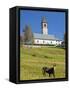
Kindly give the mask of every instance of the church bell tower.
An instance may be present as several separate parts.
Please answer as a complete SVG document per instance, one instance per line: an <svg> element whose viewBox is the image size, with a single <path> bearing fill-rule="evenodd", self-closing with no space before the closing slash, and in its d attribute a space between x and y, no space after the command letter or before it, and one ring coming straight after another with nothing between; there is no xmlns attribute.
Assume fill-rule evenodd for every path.
<svg viewBox="0 0 70 90"><path fill-rule="evenodd" d="M44 34L48 35L48 27L46 19L46 17L43 17L42 20L41 24L42 28L42 34Z"/></svg>

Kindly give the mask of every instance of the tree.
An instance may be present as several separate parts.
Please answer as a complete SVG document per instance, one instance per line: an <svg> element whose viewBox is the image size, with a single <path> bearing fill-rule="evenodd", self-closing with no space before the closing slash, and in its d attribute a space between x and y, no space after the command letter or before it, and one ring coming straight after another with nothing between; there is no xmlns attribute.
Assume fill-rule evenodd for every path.
<svg viewBox="0 0 70 90"><path fill-rule="evenodd" d="M20 45L22 45L23 41L21 34L20 37Z"/></svg>
<svg viewBox="0 0 70 90"><path fill-rule="evenodd" d="M34 41L33 37L33 34L31 30L31 27L27 25L26 25L24 29L24 40L25 44L33 44L33 39Z"/></svg>
<svg viewBox="0 0 70 90"><path fill-rule="evenodd" d="M20 45L23 45L24 43L24 37L23 32L20 36Z"/></svg>

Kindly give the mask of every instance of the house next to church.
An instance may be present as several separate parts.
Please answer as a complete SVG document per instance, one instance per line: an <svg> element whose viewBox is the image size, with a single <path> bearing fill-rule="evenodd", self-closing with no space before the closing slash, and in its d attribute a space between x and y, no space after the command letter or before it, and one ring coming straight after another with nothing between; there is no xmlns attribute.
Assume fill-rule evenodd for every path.
<svg viewBox="0 0 70 90"><path fill-rule="evenodd" d="M41 33L33 33L34 39L34 44L37 45L43 44L44 45L61 45L62 44L62 40L61 40L58 38L57 38L53 35L48 34L48 24L45 17L43 17L41 23L41 31L42 29Z"/></svg>

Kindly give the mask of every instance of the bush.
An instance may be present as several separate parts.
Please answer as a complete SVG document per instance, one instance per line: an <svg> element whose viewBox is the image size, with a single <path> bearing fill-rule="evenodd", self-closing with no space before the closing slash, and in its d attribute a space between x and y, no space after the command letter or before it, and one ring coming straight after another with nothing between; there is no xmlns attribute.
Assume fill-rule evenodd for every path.
<svg viewBox="0 0 70 90"><path fill-rule="evenodd" d="M45 56L43 57L47 58L49 57Z"/></svg>
<svg viewBox="0 0 70 90"><path fill-rule="evenodd" d="M33 53L32 56L36 57L35 53L34 55Z"/></svg>

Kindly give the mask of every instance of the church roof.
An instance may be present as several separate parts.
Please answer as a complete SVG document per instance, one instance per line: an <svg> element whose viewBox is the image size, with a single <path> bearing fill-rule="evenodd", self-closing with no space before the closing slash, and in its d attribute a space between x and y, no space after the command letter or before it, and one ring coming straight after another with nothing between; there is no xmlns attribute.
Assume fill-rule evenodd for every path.
<svg viewBox="0 0 70 90"><path fill-rule="evenodd" d="M46 17L43 17L42 20L43 24L44 23L48 22L46 21Z"/></svg>
<svg viewBox="0 0 70 90"><path fill-rule="evenodd" d="M46 40L61 40L57 38L53 35L49 35L36 33L33 33L34 37L34 39L39 39L43 40L41 39Z"/></svg>

